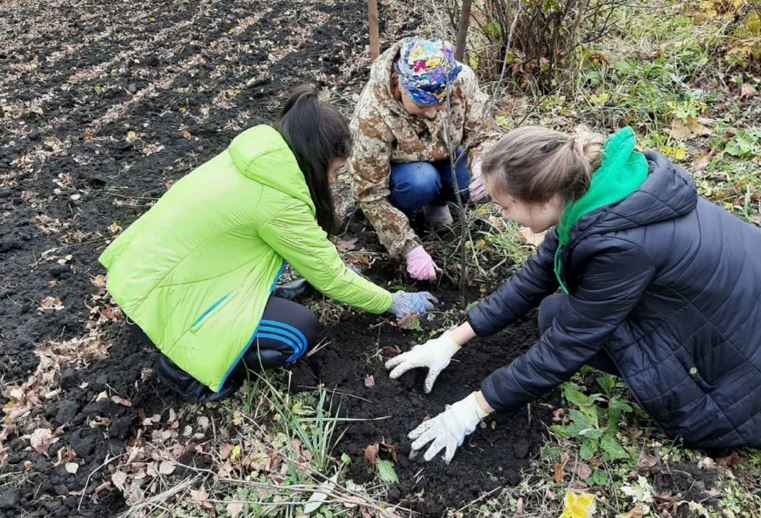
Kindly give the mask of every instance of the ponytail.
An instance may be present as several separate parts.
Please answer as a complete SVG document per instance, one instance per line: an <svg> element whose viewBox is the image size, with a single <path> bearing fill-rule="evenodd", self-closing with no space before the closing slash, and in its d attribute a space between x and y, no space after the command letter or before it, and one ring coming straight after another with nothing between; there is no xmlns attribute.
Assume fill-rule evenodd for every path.
<svg viewBox="0 0 761 518"><path fill-rule="evenodd" d="M558 193L567 200L576 200L583 196L589 188L593 172L600 166L604 137L580 127L573 136L538 126L529 126L516 129L508 133L486 154L482 166L484 176L497 190L511 195L524 202L545 202Z"/></svg>

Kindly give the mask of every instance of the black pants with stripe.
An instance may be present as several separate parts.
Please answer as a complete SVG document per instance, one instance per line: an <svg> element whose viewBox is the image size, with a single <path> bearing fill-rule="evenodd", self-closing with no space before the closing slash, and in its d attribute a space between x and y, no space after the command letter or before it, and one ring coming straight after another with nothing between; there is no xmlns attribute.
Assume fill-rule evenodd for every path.
<svg viewBox="0 0 761 518"><path fill-rule="evenodd" d="M270 296L257 329L248 347L239 363L228 377L219 393L215 393L178 367L169 358L162 354L157 362L157 371L163 381L184 399L192 402L201 403L221 400L232 395L246 378L248 369L255 371L263 369L279 367L291 364L301 358L316 342L318 326L318 320L315 314L306 307L295 302L274 296ZM136 325L132 331L147 339L146 335Z"/></svg>

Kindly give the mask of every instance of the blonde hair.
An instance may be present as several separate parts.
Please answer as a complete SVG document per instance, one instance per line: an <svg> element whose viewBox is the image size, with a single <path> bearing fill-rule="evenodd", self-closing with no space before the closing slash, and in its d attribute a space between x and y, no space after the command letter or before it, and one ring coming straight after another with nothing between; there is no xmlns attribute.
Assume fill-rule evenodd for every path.
<svg viewBox="0 0 761 518"><path fill-rule="evenodd" d="M569 200L576 200L586 193L591 182L591 176L601 163L604 137L581 127L573 134L567 134L539 126L527 126L512 130L493 146L486 155L482 163L482 170L486 181L499 191L510 195L524 202L546 202L557 193Z"/></svg>

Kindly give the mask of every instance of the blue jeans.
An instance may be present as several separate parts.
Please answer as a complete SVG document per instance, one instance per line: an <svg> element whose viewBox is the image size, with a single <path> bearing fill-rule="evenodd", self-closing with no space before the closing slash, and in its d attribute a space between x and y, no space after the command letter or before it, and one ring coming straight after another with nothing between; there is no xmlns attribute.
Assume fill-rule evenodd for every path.
<svg viewBox="0 0 761 518"><path fill-rule="evenodd" d="M390 182L390 200L393 205L408 214L427 205L444 205L449 201L456 201L455 189L452 177L449 159L435 162L429 162L391 163ZM455 167L458 188L462 202L466 203L469 198L468 188L470 177L467 165L467 155L463 154L456 162Z"/></svg>

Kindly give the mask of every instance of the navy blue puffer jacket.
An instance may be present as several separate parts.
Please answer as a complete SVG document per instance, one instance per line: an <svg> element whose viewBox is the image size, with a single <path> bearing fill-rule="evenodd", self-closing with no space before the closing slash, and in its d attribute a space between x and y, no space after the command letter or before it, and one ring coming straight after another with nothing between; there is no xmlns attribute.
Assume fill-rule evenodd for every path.
<svg viewBox="0 0 761 518"><path fill-rule="evenodd" d="M562 260L570 295L552 324L529 351L484 379L481 387L485 398L496 410L512 410L565 382L604 347L634 395L670 438L682 438L687 446L708 448L761 447L761 229L745 223L697 195L693 179L658 153L646 153L650 173L642 186L624 200L584 215L574 226ZM529 311L559 288L552 266L558 243L557 234L552 230L533 257L520 270L470 312L468 321L480 337L495 333Z"/></svg>

